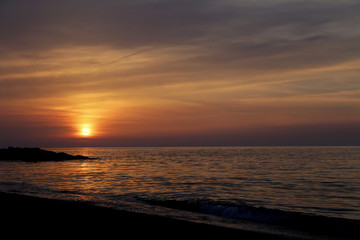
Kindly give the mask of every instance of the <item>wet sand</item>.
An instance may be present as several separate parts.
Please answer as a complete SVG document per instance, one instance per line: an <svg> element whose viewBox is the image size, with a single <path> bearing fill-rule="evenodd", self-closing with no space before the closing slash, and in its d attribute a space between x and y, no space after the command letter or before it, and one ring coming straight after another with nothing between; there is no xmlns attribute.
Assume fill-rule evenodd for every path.
<svg viewBox="0 0 360 240"><path fill-rule="evenodd" d="M7 193L0 193L0 209L2 222L1 224L2 234L12 238L18 236L52 238L57 237L70 237L73 239L79 238L83 239L89 237L105 239L114 239L121 238L130 239L136 237L151 237L163 239L186 238L199 238L203 239L208 237L226 239L285 239L278 236L267 235L262 233L251 232L191 222L144 214L118 210L109 208L94 206L79 202L48 199Z"/></svg>

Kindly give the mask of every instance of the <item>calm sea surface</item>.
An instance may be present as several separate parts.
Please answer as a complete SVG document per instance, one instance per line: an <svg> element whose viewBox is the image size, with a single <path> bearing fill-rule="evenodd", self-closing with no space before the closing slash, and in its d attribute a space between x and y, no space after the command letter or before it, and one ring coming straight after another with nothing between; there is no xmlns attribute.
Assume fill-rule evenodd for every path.
<svg viewBox="0 0 360 240"><path fill-rule="evenodd" d="M91 160L78 160L59 162L43 162L33 163L4 161L0 163L0 191L22 193L40 196L81 200L101 199L102 203L113 202L146 205L168 207L165 209L178 209L209 214L220 215L224 217L255 220L263 220L275 211L279 211L284 214L293 212L346 219L360 220L360 147L200 147L182 148L74 148L48 149L53 151L84 155L96 158Z"/></svg>

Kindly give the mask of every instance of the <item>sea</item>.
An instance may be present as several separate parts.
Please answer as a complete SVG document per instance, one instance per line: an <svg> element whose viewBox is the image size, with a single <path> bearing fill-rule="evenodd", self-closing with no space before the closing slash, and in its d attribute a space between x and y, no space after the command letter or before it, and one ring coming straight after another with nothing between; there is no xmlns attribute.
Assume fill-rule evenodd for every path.
<svg viewBox="0 0 360 240"><path fill-rule="evenodd" d="M86 202L90 204L155 215L234 228L294 236L305 239L326 239L330 236L339 239L360 239L360 146L351 146L271 147L121 147L52 148L48 150L76 155L88 156L94 159L42 162L0 161L0 191L48 198Z"/></svg>

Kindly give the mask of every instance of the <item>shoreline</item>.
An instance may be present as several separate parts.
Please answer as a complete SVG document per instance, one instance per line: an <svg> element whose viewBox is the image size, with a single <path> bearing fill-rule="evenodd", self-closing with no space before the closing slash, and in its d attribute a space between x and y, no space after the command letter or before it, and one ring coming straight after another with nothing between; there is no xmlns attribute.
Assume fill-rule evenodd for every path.
<svg viewBox="0 0 360 240"><path fill-rule="evenodd" d="M237 237L243 239L297 239L282 236L248 231L192 222L164 217L132 212L110 208L91 205L83 202L50 199L17 194L0 192L0 206L1 216L3 220L2 228L11 235L14 233L25 233L32 236L46 236L52 234L66 236L92 236L113 237L119 235L135 237L149 237L166 238L195 236L208 237Z"/></svg>

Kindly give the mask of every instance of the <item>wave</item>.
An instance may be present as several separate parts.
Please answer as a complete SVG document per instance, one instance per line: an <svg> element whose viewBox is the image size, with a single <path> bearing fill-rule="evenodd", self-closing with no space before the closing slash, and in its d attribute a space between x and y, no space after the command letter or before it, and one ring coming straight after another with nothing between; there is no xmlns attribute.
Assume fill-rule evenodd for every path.
<svg viewBox="0 0 360 240"><path fill-rule="evenodd" d="M1 181L0 184L0 191L5 192L17 192L22 193L24 189L28 189L30 190L34 188L35 188L35 186L31 184L25 182L7 181Z"/></svg>
<svg viewBox="0 0 360 240"><path fill-rule="evenodd" d="M257 207L245 204L236 204L231 202L221 201L217 201L206 199L180 200L141 199L146 203L159 206L181 210L208 214L233 219L243 220L266 224L274 225L284 227L295 230L328 235L354 238L356 239L360 239L360 220L355 220L314 215L298 212L294 212L272 209L261 207Z"/></svg>

